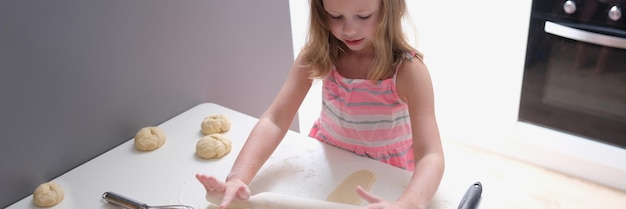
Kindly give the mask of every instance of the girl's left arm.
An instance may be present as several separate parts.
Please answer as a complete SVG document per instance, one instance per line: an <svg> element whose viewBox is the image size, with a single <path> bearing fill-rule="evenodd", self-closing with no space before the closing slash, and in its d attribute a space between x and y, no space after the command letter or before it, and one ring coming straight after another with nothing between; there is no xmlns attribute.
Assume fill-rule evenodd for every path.
<svg viewBox="0 0 626 209"><path fill-rule="evenodd" d="M440 184L444 171L444 157L442 145L438 127L435 115L434 94L431 78L428 69L422 60L414 59L411 61L405 60L399 69L397 77L397 85L398 93L403 100L408 104L412 130L415 165L415 169L409 184L404 192L397 201L400 205L409 206L406 208L426 208L434 196Z"/></svg>

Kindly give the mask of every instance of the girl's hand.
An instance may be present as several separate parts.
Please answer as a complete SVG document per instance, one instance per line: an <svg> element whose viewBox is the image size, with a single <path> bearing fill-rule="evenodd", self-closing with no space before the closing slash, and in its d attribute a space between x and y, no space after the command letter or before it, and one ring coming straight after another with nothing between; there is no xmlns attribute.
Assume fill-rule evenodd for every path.
<svg viewBox="0 0 626 209"><path fill-rule="evenodd" d="M406 206L396 202L391 202L377 196L363 189L362 187L358 186L357 188L357 192L359 196L368 202L369 204L362 209L408 209L411 207Z"/></svg>
<svg viewBox="0 0 626 209"><path fill-rule="evenodd" d="M222 209L227 208L233 200L244 201L249 199L251 193L247 185L242 181L238 179L230 179L226 182L222 182L216 179L215 177L202 174L196 174L196 177L199 181L204 187L208 196L222 199L222 203L218 206Z"/></svg>

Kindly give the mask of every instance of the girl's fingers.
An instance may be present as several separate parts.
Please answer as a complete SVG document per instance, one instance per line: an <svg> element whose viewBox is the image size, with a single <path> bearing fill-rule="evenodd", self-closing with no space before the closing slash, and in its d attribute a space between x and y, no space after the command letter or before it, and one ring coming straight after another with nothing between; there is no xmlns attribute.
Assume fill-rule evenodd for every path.
<svg viewBox="0 0 626 209"><path fill-rule="evenodd" d="M220 204L220 208L225 208L229 206L232 201L236 199L239 200L246 200L250 197L250 193L247 187L238 187L234 189L229 188L228 187L224 193L224 198L222 198L222 204Z"/></svg>
<svg viewBox="0 0 626 209"><path fill-rule="evenodd" d="M240 187L238 192L237 193L237 197L241 200L246 200L250 198L251 193L248 187Z"/></svg>
<svg viewBox="0 0 626 209"><path fill-rule="evenodd" d="M246 200L250 198L251 193L249 189L246 184L240 181L231 181L230 183L222 182L212 176L207 176L203 174L196 174L196 177L206 190L207 194L217 198L218 194L221 199L221 203L219 207L222 209L228 207L233 200Z"/></svg>
<svg viewBox="0 0 626 209"><path fill-rule="evenodd" d="M360 186L358 186L357 189L357 193L358 195L369 203L377 203L382 201L380 198L373 194L365 190Z"/></svg>
<svg viewBox="0 0 626 209"><path fill-rule="evenodd" d="M196 177L199 181L204 187L208 194L210 191L211 193L225 190L225 186L214 177L201 174L196 174Z"/></svg>
<svg viewBox="0 0 626 209"><path fill-rule="evenodd" d="M232 190L227 189L224 194L224 196L222 200L222 203L220 204L220 208L225 209L223 208L227 208L230 203L231 203L235 196L237 192L237 190Z"/></svg>
<svg viewBox="0 0 626 209"><path fill-rule="evenodd" d="M214 177L212 176L211 175L208 179L208 181L213 188L215 190L213 191L222 192L226 190L226 186L225 183L221 182Z"/></svg>
<svg viewBox="0 0 626 209"><path fill-rule="evenodd" d="M220 206L221 208L225 208L234 200L244 201L250 198L251 193L250 192L249 188L244 184L243 183L239 184L235 183L235 184L229 186L224 193L224 198L222 199L222 203Z"/></svg>

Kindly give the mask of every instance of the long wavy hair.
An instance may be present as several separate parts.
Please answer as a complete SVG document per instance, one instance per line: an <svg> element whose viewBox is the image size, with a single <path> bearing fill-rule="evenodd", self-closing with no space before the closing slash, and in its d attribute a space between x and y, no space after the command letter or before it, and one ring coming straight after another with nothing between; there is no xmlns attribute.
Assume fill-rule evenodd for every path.
<svg viewBox="0 0 626 209"><path fill-rule="evenodd" d="M381 0L380 12L375 37L372 44L376 55L373 62L369 73L367 79L374 82L393 76L395 68L400 62L405 52L415 52L417 58L422 59L423 55L413 47L411 45L405 35L402 26L402 21L407 12L405 0ZM347 46L340 40L333 36L330 31L329 22L329 15L325 10L322 0L310 0L310 15L309 32L306 43L302 51L304 60L307 67L311 68L310 78L324 78L331 72L333 64L348 50Z"/></svg>

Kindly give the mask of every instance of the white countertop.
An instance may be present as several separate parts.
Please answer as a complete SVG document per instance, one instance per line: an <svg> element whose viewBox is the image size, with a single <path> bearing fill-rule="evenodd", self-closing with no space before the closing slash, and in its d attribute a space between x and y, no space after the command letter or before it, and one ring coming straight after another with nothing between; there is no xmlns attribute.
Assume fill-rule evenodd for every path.
<svg viewBox="0 0 626 209"><path fill-rule="evenodd" d="M205 103L196 106L181 114L159 125L167 135L166 143L160 148L151 152L140 152L135 149L132 139L68 172L52 180L60 184L65 190L65 199L53 208L57 209L70 208L118 208L101 200L102 193L111 191L151 205L185 204L198 208L208 208L210 204L204 199L205 191L195 178L195 173L204 173L224 179L257 119L216 104ZM324 144L297 132L289 131L283 141L252 182L250 186L253 193L273 192L323 200L352 172L362 169L369 169L377 175L371 191L385 198L394 199L400 195L408 183L411 173L373 160L355 155ZM201 138L200 125L204 117L215 114L224 114L231 118L232 129L224 134L233 141L232 152L219 159L206 160L195 156L195 143ZM443 182L430 208L456 208L465 191L475 180L462 180L462 183L449 181L450 183ZM36 208L31 195L8 207L9 209Z"/></svg>
<svg viewBox="0 0 626 209"><path fill-rule="evenodd" d="M53 180L64 188L66 195L63 201L52 208L56 209L75 208L101 208L114 209L119 208L100 200L104 192L111 191L151 205L186 204L199 209L208 209L210 204L204 200L204 190L195 178L195 173L207 173L223 179L227 173L257 119L213 103L205 103L197 106L159 125L167 134L167 142L160 148L151 152L136 152L132 139ZM626 192L616 190L483 151L444 140L443 144L446 158L446 170L440 186L429 208L434 209L456 209L467 188L477 180L484 185L479 209L528 208L609 208L622 209L626 203ZM253 193L274 192L316 199L325 199L340 182L356 170L369 169L377 175L371 191L385 198L394 199L404 190L411 176L409 172L326 145L304 135L290 131L250 185ZM233 142L232 152L220 159L204 160L195 156L195 143L201 138L200 127L203 118L214 114L227 114L232 122L232 129L226 134ZM7 208L12 209L36 208L30 195Z"/></svg>

